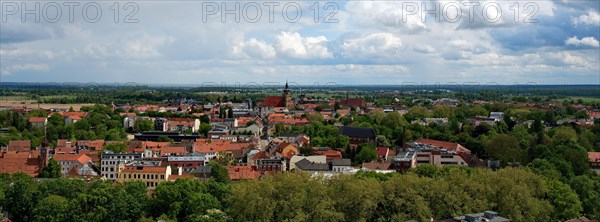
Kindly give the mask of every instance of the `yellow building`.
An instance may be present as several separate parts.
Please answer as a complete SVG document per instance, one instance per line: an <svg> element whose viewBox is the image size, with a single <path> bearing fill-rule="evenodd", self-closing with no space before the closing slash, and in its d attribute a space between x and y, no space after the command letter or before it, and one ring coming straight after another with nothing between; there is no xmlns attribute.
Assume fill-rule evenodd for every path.
<svg viewBox="0 0 600 222"><path fill-rule="evenodd" d="M172 174L171 167L167 165L168 166L124 166L119 168L119 172L117 181L121 183L132 180L140 180L146 183L148 189L153 189L161 183L167 181ZM179 168L178 173L180 176L181 172L181 168Z"/></svg>

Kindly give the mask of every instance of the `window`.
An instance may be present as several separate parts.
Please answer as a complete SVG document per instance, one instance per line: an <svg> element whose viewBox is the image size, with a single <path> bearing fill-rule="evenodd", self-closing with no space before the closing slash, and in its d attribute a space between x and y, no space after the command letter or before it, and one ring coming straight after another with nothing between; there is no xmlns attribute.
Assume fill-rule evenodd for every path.
<svg viewBox="0 0 600 222"><path fill-rule="evenodd" d="M422 164L426 164L430 162L427 160L418 160L417 163Z"/></svg>
<svg viewBox="0 0 600 222"><path fill-rule="evenodd" d="M441 158L447 159L451 159L455 157L452 155L442 155Z"/></svg>
<svg viewBox="0 0 600 222"><path fill-rule="evenodd" d="M457 165L457 162L441 162L442 165Z"/></svg>
<svg viewBox="0 0 600 222"><path fill-rule="evenodd" d="M429 154L417 154L417 157L429 157Z"/></svg>

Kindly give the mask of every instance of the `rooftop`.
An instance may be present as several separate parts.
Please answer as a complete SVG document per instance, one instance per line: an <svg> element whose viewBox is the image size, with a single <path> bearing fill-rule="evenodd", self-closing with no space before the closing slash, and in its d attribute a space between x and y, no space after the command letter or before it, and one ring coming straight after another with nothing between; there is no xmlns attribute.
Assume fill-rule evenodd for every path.
<svg viewBox="0 0 600 222"><path fill-rule="evenodd" d="M345 135L350 137L361 138L375 138L376 136L375 132L373 128L357 127L343 126L342 128L341 126L340 134Z"/></svg>

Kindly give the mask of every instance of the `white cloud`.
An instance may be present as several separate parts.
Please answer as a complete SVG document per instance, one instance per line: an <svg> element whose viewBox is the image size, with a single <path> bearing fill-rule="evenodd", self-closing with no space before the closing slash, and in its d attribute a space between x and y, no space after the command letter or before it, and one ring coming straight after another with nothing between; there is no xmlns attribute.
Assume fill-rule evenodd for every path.
<svg viewBox="0 0 600 222"><path fill-rule="evenodd" d="M24 71L45 72L49 71L49 67L48 64L31 64L27 63L29 64L18 64L3 68L2 71L2 75L5 76L11 75L11 74L20 72Z"/></svg>
<svg viewBox="0 0 600 222"><path fill-rule="evenodd" d="M327 40L326 36L310 37L302 37L299 33L295 32L284 32L275 37L275 41L274 46L278 53L287 57L293 58L308 59L327 58L331 58L332 54L326 46Z"/></svg>
<svg viewBox="0 0 600 222"><path fill-rule="evenodd" d="M233 47L234 54L242 55L247 58L256 58L267 59L275 57L276 53L275 48L271 45L262 40L258 40L254 38L249 39L251 40L241 42L237 45Z"/></svg>
<svg viewBox="0 0 600 222"><path fill-rule="evenodd" d="M383 58L392 57L396 56L398 52L402 46L402 42L400 38L390 33L374 33L362 37L350 39L345 40L341 46L341 53L342 57L347 58L368 58L372 57Z"/></svg>
<svg viewBox="0 0 600 222"><path fill-rule="evenodd" d="M600 47L600 44L598 40L597 40L593 37L584 37L581 39L579 39L575 36L572 37L564 41L566 45L585 46L596 47Z"/></svg>
<svg viewBox="0 0 600 222"><path fill-rule="evenodd" d="M588 11L588 13L572 19L573 24L577 25L578 24L583 24L600 26L600 14L594 11Z"/></svg>

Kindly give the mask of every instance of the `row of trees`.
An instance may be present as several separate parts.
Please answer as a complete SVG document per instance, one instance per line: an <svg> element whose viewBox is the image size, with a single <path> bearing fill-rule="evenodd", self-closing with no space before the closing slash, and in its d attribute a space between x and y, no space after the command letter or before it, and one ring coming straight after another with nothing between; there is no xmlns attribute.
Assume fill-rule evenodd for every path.
<svg viewBox="0 0 600 222"><path fill-rule="evenodd" d="M6 146L10 140L30 140L33 147L37 147L47 140L50 146L54 146L58 139L81 140L91 140L100 139L110 141L116 141L125 140L127 135L122 126L122 118L118 115L109 107L102 105L97 105L90 107L82 107L81 110L89 112L89 116L69 125L65 125L65 121L62 115L55 113L48 117L48 122L45 128L32 126L28 121L30 117L45 117L49 114L43 110L35 110L25 115L14 111L0 111L0 127L9 129L8 134L0 135L0 145Z"/></svg>
<svg viewBox="0 0 600 222"><path fill-rule="evenodd" d="M507 168L496 171L462 167L447 167L441 168L430 165L419 166L406 174L391 173L385 174L363 171L353 175L340 175L329 178L317 177L302 173L282 173L256 180L244 181L231 185L225 180L211 180L203 182L190 179L181 179L160 184L149 197L142 181L134 181L118 184L102 181L85 182L77 179L56 179L36 180L24 174L0 175L0 205L13 221L193 221L350 221L393 221L443 219L465 214L493 210L514 221L550 221L565 220L583 215L593 218L600 218L600 177L575 177L569 184L554 178L538 175L546 172L539 162L535 168Z"/></svg>

